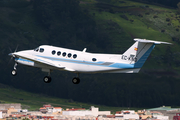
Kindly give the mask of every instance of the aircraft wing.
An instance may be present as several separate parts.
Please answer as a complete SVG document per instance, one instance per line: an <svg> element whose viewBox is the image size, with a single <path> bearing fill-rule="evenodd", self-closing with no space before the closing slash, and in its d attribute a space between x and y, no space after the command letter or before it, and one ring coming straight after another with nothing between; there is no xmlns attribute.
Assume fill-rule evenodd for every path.
<svg viewBox="0 0 180 120"><path fill-rule="evenodd" d="M39 63L48 65L59 69L66 69L64 68L66 67L62 66L55 61L50 60L45 58L40 57L27 54L23 54L23 55L16 53L14 53L14 55L22 58L27 59L34 62L38 62Z"/></svg>

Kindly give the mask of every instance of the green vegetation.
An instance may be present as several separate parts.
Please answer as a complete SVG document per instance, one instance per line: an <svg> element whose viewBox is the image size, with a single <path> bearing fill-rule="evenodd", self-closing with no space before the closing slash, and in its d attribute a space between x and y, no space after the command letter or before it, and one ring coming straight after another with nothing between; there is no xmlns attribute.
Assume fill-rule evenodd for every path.
<svg viewBox="0 0 180 120"><path fill-rule="evenodd" d="M180 2L177 4L178 8L178 12L180 13Z"/></svg>
<svg viewBox="0 0 180 120"><path fill-rule="evenodd" d="M0 0L1 4L0 5L0 35L1 39L0 44L1 51L0 52L1 59L0 60L1 70L0 68L1 77L0 82L21 89L38 94L36 95L29 93L23 93L21 98L21 90L13 94L12 90L2 89L1 94L10 97L1 97L1 101L10 102L19 102L26 106L30 106L30 109L36 109L44 103L51 103L60 106L70 106L79 107L80 105L85 108L90 106L82 103L88 103L100 105L123 107L153 107L165 105L180 106L177 100L179 99L180 94L179 85L180 59L179 55L180 47L180 16L175 9L166 8L153 5L155 4L142 3L126 0L55 0L51 1L47 0L33 0L29 2L25 0L18 0L16 5L13 0ZM18 50L31 49L43 44L46 44L75 49L79 50L83 50L84 46L88 48L88 52L95 52L112 53L117 54L122 53L130 47L134 43L133 38L140 38L171 42L174 45L162 45L156 46L152 53L143 67L139 74L81 74L81 83L78 85L73 85L71 80L76 74L60 71L54 71L52 74L53 81L49 84L43 83L42 78L46 74L35 68L24 67L18 66L18 74L15 78L10 75L10 72L13 68L13 63L7 65L10 58L6 55L10 52L9 47L14 51L14 50L18 44ZM43 96L38 98L39 94L54 96L49 99ZM54 97L61 98L65 98L62 100L54 100ZM74 102L73 103L67 102L70 98L71 101L78 101L78 103ZM99 108L106 109L104 107Z"/></svg>
<svg viewBox="0 0 180 120"><path fill-rule="evenodd" d="M34 110L32 111L36 110L38 111L41 106L42 108L44 104L50 104L55 107L61 107L64 109L69 108L83 108L88 109L92 106L99 107L100 110L103 111L109 111L109 110L114 113L117 111L128 109L131 109L138 110L138 108L133 108L111 107L99 105L84 103L74 101L70 99L62 99L45 95L36 94L32 93L17 89L10 87L6 85L0 84L0 94L1 94L0 98L0 102L1 104L6 103L21 103L23 109Z"/></svg>
<svg viewBox="0 0 180 120"><path fill-rule="evenodd" d="M93 19L95 20L97 25L101 26L105 32L105 33L109 34L109 39L111 39L112 47L112 52L117 53L124 51L133 43L132 39L135 38L142 38L155 40L171 42L172 43L179 44L179 39L180 35L179 30L180 25L179 20L179 15L174 13L176 13L176 11L174 10L155 6L136 2L128 1L108 1L107 3L103 2L97 3L95 3L94 7L91 3L90 5L86 2L86 5L82 4L80 4L84 10L88 8L88 10L87 10L91 16L92 15ZM162 50L167 49L167 46L157 46L157 49L161 49L158 51L153 51L153 59L156 58L160 59L167 54ZM170 49L174 49L173 54L177 54L180 49L177 45L172 48L170 45ZM142 68L147 69L148 69L153 66L147 64L152 64L151 62L147 63L145 67ZM157 62L152 62L154 63L153 68L154 68L159 65L160 61L155 61ZM178 58L174 58L174 61L178 62L179 58ZM166 64L165 62L161 65L165 67L167 63ZM176 65L175 65L170 66L174 68L176 67L177 69ZM169 21L166 20L168 17Z"/></svg>
<svg viewBox="0 0 180 120"><path fill-rule="evenodd" d="M163 0L130 0L132 1L136 1L146 3L153 4L159 6L168 7L172 8L176 8L176 6L179 1L180 0L172 0L174 1L165 0L161 1ZM110 1L111 1L112 0L110 0Z"/></svg>

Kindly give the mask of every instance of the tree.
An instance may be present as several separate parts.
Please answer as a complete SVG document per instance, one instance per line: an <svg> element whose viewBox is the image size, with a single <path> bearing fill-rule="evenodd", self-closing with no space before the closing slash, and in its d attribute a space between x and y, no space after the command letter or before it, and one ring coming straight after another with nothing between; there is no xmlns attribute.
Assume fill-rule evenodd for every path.
<svg viewBox="0 0 180 120"><path fill-rule="evenodd" d="M177 4L178 8L178 12L180 13L180 2Z"/></svg>

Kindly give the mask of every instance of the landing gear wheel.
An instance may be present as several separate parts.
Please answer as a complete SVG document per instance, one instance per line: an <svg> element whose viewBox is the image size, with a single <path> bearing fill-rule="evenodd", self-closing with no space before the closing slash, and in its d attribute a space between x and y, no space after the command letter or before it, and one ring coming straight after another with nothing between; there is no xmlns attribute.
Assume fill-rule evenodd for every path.
<svg viewBox="0 0 180 120"><path fill-rule="evenodd" d="M73 83L75 84L79 84L80 83L80 79L78 77L74 77L72 80Z"/></svg>
<svg viewBox="0 0 180 120"><path fill-rule="evenodd" d="M47 76L46 75L43 79L44 82L46 83L50 83L51 81L51 77Z"/></svg>
<svg viewBox="0 0 180 120"><path fill-rule="evenodd" d="M17 74L17 70L12 70L11 74L14 76L18 75Z"/></svg>

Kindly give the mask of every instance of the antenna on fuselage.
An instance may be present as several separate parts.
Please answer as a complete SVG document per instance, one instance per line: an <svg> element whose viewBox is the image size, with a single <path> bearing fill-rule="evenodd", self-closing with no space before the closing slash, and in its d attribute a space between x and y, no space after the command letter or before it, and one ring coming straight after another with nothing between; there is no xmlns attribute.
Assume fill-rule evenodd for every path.
<svg viewBox="0 0 180 120"><path fill-rule="evenodd" d="M82 52L86 52L87 48L84 48Z"/></svg>

